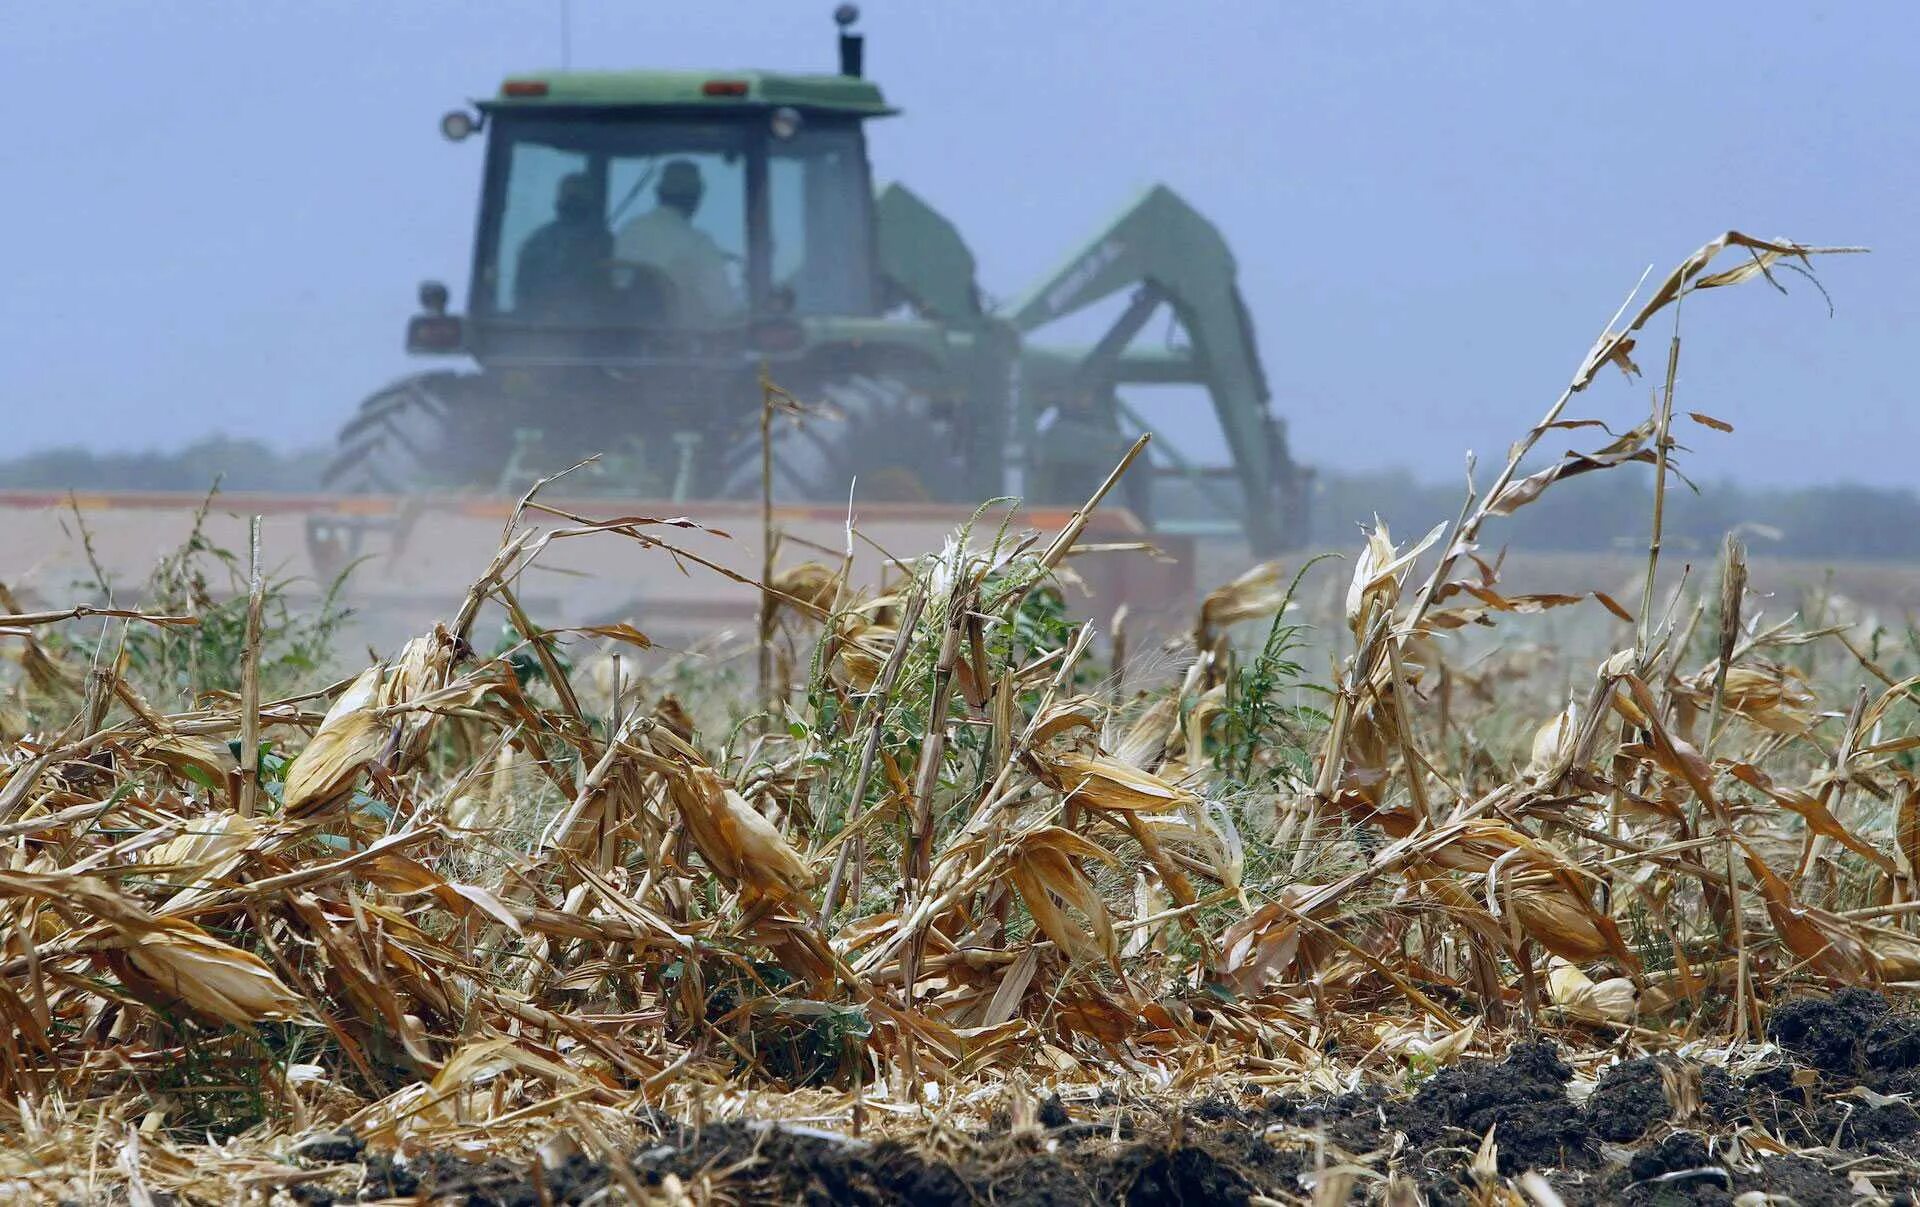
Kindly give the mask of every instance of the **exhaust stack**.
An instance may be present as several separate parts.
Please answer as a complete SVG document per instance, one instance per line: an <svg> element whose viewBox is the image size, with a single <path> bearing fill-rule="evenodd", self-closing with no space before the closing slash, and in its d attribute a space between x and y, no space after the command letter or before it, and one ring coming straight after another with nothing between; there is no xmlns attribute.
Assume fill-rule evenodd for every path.
<svg viewBox="0 0 1920 1207"><path fill-rule="evenodd" d="M845 77L859 78L863 77L864 55L864 35L852 31L851 27L860 17L858 6L851 3L842 3L834 10L834 19L840 30L838 42L839 56L839 73Z"/></svg>

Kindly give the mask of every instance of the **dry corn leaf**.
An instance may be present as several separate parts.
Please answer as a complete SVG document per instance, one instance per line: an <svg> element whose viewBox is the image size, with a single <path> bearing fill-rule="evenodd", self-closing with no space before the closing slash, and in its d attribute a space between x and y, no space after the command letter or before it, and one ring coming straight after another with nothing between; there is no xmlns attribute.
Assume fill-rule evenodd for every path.
<svg viewBox="0 0 1920 1207"><path fill-rule="evenodd" d="M437 622L431 631L408 641L395 661L392 671L383 681L380 702L382 706L390 706L410 700L443 687L459 644L445 628Z"/></svg>
<svg viewBox="0 0 1920 1207"><path fill-rule="evenodd" d="M775 597L776 608L783 606L791 608L793 599L824 614L831 610L841 588L841 577L837 572L817 562L808 562L777 572L768 583L778 593Z"/></svg>
<svg viewBox="0 0 1920 1207"><path fill-rule="evenodd" d="M1079 858L1091 858L1113 865L1118 862L1110 852L1078 834L1060 827L1049 826L1021 836L1012 844L1010 877L1039 929L1065 953L1074 958L1116 957L1116 949L1110 914L1090 880L1073 861ZM1085 927L1072 921L1059 903L1078 910L1093 928L1091 937Z"/></svg>
<svg viewBox="0 0 1920 1207"><path fill-rule="evenodd" d="M1430 1017L1417 1024L1397 1022L1379 1029L1378 1044L1385 1050L1419 1058L1426 1065L1437 1068L1451 1065L1466 1053L1477 1034L1480 1020L1470 1020L1463 1026L1450 1030L1438 1028Z"/></svg>
<svg viewBox="0 0 1920 1207"><path fill-rule="evenodd" d="M1755 658L1727 669L1722 703L1727 710L1766 730L1788 734L1807 733L1814 721L1815 698L1797 671ZM1716 659L1685 683L1687 694L1703 708L1711 701L1718 665Z"/></svg>
<svg viewBox="0 0 1920 1207"><path fill-rule="evenodd" d="M1135 1032L1140 1020L1140 1011L1104 995L1084 994L1060 1001L1053 1017L1056 1025L1067 1032L1088 1036L1108 1045L1119 1045Z"/></svg>
<svg viewBox="0 0 1920 1207"><path fill-rule="evenodd" d="M1865 934L1864 940L1874 961L1876 977L1885 982L1908 982L1920 980L1920 937L1875 928Z"/></svg>
<svg viewBox="0 0 1920 1207"><path fill-rule="evenodd" d="M1639 992L1630 978L1615 977L1596 982L1575 964L1556 956L1551 960L1545 980L1549 1003L1581 1018L1623 1023L1634 1017Z"/></svg>
<svg viewBox="0 0 1920 1207"><path fill-rule="evenodd" d="M1204 596L1200 612L1200 630L1203 634L1241 622L1270 616L1284 604L1286 595L1286 585L1279 562L1265 562L1255 566Z"/></svg>
<svg viewBox="0 0 1920 1207"><path fill-rule="evenodd" d="M306 1017L306 1005L256 955L213 938L200 928L179 918L156 918L148 931L135 937L127 947L108 953L108 962L131 990L162 1006L176 1002L214 1019L241 1026L267 1021L290 1021Z"/></svg>
<svg viewBox="0 0 1920 1207"><path fill-rule="evenodd" d="M217 743L205 738L174 733L165 733L146 739L138 748L140 756L194 778L193 773L218 789L225 790L228 775L238 769L238 763L224 743Z"/></svg>
<svg viewBox="0 0 1920 1207"><path fill-rule="evenodd" d="M1522 928L1528 936L1552 953L1568 959L1591 960L1606 956L1618 956L1625 951L1625 944L1612 920L1599 913L1583 895L1568 890L1557 882L1511 888L1508 901Z"/></svg>
<svg viewBox="0 0 1920 1207"><path fill-rule="evenodd" d="M1281 894L1284 904L1268 903L1233 924L1220 936L1220 958L1211 976L1242 998L1259 993L1287 970L1300 952L1303 941L1302 928L1295 916L1296 905L1311 894L1311 886L1296 885L1287 887Z"/></svg>
<svg viewBox="0 0 1920 1207"><path fill-rule="evenodd" d="M734 884L777 899L788 899L812 885L814 877L806 861L788 844L777 829L707 767L684 765L669 775L669 791L699 852L716 873Z"/></svg>
<svg viewBox="0 0 1920 1207"><path fill-rule="evenodd" d="M1649 419L1593 453L1567 452L1561 459L1545 469L1510 483L1487 506L1491 515L1508 515L1536 499L1554 482L1631 462L1654 463L1657 455L1645 445L1653 437L1653 422Z"/></svg>
<svg viewBox="0 0 1920 1207"><path fill-rule="evenodd" d="M239 865L247 848L263 831L259 822L230 811L222 811L194 819L187 828L170 840L141 853L140 863L170 869L163 875L166 881L180 886L180 891L159 908L160 914L176 911L200 894L201 890L224 879Z"/></svg>
<svg viewBox="0 0 1920 1207"><path fill-rule="evenodd" d="M224 861L245 847L261 831L261 824L255 818L243 817L231 811L218 811L195 818L177 835L139 853L139 862L145 865L175 869L168 879L175 879L184 874L189 877Z"/></svg>
<svg viewBox="0 0 1920 1207"><path fill-rule="evenodd" d="M1809 831L1835 841L1892 875L1899 874L1898 864L1876 847L1858 837L1844 827L1821 798L1803 790L1778 788L1764 771L1748 763L1737 763L1729 769L1735 777L1764 793L1769 799L1804 819Z"/></svg>
<svg viewBox="0 0 1920 1207"><path fill-rule="evenodd" d="M1798 960L1841 983L1857 983L1865 978L1873 966L1872 955L1852 924L1826 911L1805 905L1796 899L1790 886L1743 840L1738 840L1779 938Z"/></svg>
<svg viewBox="0 0 1920 1207"><path fill-rule="evenodd" d="M1035 747L1042 746L1053 738L1076 728L1099 732L1097 718L1102 710L1100 703L1089 696L1075 696L1052 704L1036 716L1032 724L1028 742Z"/></svg>
<svg viewBox="0 0 1920 1207"><path fill-rule="evenodd" d="M1147 770L1158 761L1179 725L1179 699L1171 694L1166 694L1157 698L1141 712L1112 745L1112 755L1116 760L1140 770Z"/></svg>
<svg viewBox="0 0 1920 1207"><path fill-rule="evenodd" d="M1361 554L1357 560L1346 598L1346 618L1350 626L1358 626L1363 616L1367 602L1397 592L1399 580L1418 558L1440 538L1447 528L1446 522L1437 525L1407 551L1401 553L1392 542L1386 525L1376 515L1374 526L1369 532Z"/></svg>
<svg viewBox="0 0 1920 1207"><path fill-rule="evenodd" d="M1149 812L1173 809L1198 803L1198 796L1169 783L1159 777L1104 756L1052 749L1038 749L1028 752L1044 783L1084 807L1105 810Z"/></svg>
<svg viewBox="0 0 1920 1207"><path fill-rule="evenodd" d="M839 639L836 643L833 664L836 678L859 691L870 690L878 678L898 638L898 630L893 626L875 622L859 612L847 612L839 619Z"/></svg>
<svg viewBox="0 0 1920 1207"><path fill-rule="evenodd" d="M523 927L517 916L490 890L477 885L451 882L447 882L446 888L516 934L523 934Z"/></svg>
<svg viewBox="0 0 1920 1207"><path fill-rule="evenodd" d="M1521 931L1554 954L1575 961L1610 956L1624 967L1638 968L1638 960L1626 944L1613 920L1596 909L1588 898L1583 879L1554 848L1500 821L1476 819L1440 828L1421 839L1418 854L1425 862L1457 872L1485 873L1484 905L1487 915L1497 918L1510 910Z"/></svg>
<svg viewBox="0 0 1920 1207"><path fill-rule="evenodd" d="M1895 815L1895 846L1905 864L1904 872L1911 882L1920 876L1920 779L1910 774L1902 774L1900 781L1899 800Z"/></svg>
<svg viewBox="0 0 1920 1207"><path fill-rule="evenodd" d="M613 624L588 626L577 631L605 638L641 649L651 649L653 644L650 638L627 621Z"/></svg>
<svg viewBox="0 0 1920 1207"><path fill-rule="evenodd" d="M362 672L330 707L317 731L288 769L284 785L283 810L296 817L324 804L346 788L385 747L392 726L377 720L376 711L384 667L377 665Z"/></svg>
<svg viewBox="0 0 1920 1207"><path fill-rule="evenodd" d="M1205 736L1216 719L1227 714L1226 683L1220 683L1202 693L1188 712L1183 738L1185 755L1189 761L1198 761L1205 752Z"/></svg>
<svg viewBox="0 0 1920 1207"><path fill-rule="evenodd" d="M1539 728L1532 739L1529 761L1525 770L1527 777L1536 781L1544 779L1570 757L1579 732L1579 710L1576 702L1569 702L1566 708Z"/></svg>

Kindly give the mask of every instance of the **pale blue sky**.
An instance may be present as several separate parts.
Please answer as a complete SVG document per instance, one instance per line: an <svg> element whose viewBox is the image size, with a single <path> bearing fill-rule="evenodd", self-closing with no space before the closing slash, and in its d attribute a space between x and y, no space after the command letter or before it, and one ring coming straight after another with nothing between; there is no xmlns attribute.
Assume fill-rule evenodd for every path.
<svg viewBox="0 0 1920 1207"><path fill-rule="evenodd" d="M1721 228L1874 246L1875 254L1826 266L1836 317L1812 290L1748 289L1689 311L1681 404L1735 421L1737 438L1695 437L1697 473L1760 480L1910 482L1910 361L1919 342L1920 6L1910 3L1218 3L1112 0L1010 4L868 0L869 69L906 114L873 127L877 173L906 181L952 216L976 249L987 290L1006 298L1052 266L1142 184L1165 179L1217 220L1236 249L1277 399L1303 460L1341 467L1406 466L1452 476L1467 445L1493 461L1553 395L1643 267L1668 266ZM9 123L0 147L6 280L0 295L0 384L14 449L87 441L115 449L177 444L218 429L292 445L322 442L372 387L410 367L397 347L417 279L433 275L463 289L480 144L446 145L434 130L443 110L560 57L559 2L202 0L135 4L13 0L0 11L0 72ZM830 3L571 0L573 65L831 68ZM1643 404L1644 390L1611 384L1587 409L1618 417Z"/></svg>

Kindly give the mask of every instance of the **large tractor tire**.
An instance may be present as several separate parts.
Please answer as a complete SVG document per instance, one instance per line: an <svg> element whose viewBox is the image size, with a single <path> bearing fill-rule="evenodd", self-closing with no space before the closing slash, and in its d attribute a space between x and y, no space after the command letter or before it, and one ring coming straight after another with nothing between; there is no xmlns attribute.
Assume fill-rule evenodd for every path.
<svg viewBox="0 0 1920 1207"><path fill-rule="evenodd" d="M338 451L323 473L323 483L333 492L400 494L419 490L489 488L498 482L512 451L511 432L505 432L499 407L486 404L483 378L445 372L418 375L403 379L369 397L341 430Z"/></svg>
<svg viewBox="0 0 1920 1207"><path fill-rule="evenodd" d="M964 496L966 479L962 436L926 395L902 381L855 375L830 381L809 392L802 402L822 405L814 412L798 418L776 413L770 434L774 498L795 501L846 503L852 483L860 500L891 502L954 501ZM726 495L754 498L761 492L761 448L757 430L729 451Z"/></svg>
<svg viewBox="0 0 1920 1207"><path fill-rule="evenodd" d="M337 451L321 477L327 490L342 494L408 495L425 491L489 489L499 482L511 455L512 436L500 407L489 405L488 383L480 376L441 372L408 377L370 396L341 430ZM306 527L308 550L316 578L323 583L336 580L365 559L396 556L404 549L419 511L404 501L396 509L367 514L351 511L310 515Z"/></svg>

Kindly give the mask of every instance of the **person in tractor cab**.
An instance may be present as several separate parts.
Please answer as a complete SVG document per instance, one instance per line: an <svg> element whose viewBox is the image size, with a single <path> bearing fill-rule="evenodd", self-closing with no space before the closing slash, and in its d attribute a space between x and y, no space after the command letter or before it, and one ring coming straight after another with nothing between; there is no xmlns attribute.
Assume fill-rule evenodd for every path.
<svg viewBox="0 0 1920 1207"><path fill-rule="evenodd" d="M653 268L663 274L673 287L670 312L680 325L709 326L736 315L741 306L728 272L729 258L711 236L691 223L705 193L704 182L698 165L688 159L674 159L663 165L656 189L656 208L632 219L617 233L614 256L618 264Z"/></svg>
<svg viewBox="0 0 1920 1207"><path fill-rule="evenodd" d="M582 172L562 177L556 191L555 218L530 234L519 249L515 282L516 311L523 315L551 320L588 318L603 305L613 241L602 220L590 177Z"/></svg>

